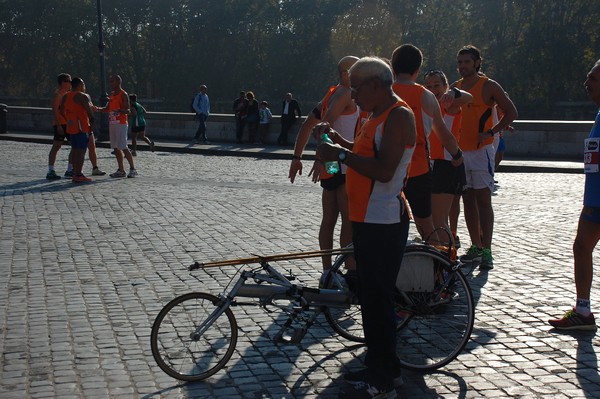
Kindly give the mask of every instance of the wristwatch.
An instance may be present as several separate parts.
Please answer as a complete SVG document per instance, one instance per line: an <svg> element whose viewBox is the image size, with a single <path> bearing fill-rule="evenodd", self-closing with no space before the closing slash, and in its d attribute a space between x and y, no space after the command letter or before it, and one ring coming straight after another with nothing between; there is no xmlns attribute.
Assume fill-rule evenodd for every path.
<svg viewBox="0 0 600 399"><path fill-rule="evenodd" d="M338 154L338 161L341 163L345 163L345 162L347 158L348 151L346 150L341 150Z"/></svg>

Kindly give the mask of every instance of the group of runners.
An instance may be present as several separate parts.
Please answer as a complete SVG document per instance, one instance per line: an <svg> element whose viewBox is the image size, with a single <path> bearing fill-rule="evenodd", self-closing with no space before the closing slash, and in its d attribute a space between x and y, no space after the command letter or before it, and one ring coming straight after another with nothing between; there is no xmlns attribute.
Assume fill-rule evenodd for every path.
<svg viewBox="0 0 600 399"><path fill-rule="evenodd" d="M339 83L331 87L306 119L298 134L289 171L291 183L303 172L302 155L311 134L318 140L325 133L334 143L321 142L317 148L317 157L308 176L323 186L322 201L323 215L319 232L320 249L332 249L336 222L341 217L340 245L353 243L355 259L347 267L346 284L359 295L367 344L366 369L343 376L354 388L340 392L342 398L395 397L395 387L402 383L396 349L393 301L396 279L408 234L409 208L423 240L434 245L455 246L458 202L462 196L466 224L471 244L461 259L465 263L477 263L481 269L493 269L492 243L494 216L491 198L494 190L495 140L517 117L516 107L500 84L481 72L482 59L480 50L469 44L457 52L457 67L461 78L450 85L443 71L431 70L423 74L424 86L416 82L421 78L422 52L415 46L407 44L395 49L390 60L374 57L343 57L338 64ZM598 168L598 138L585 145L597 151L590 158L595 175L587 174L585 203L574 248L578 304L562 318L549 321L558 329L596 329L589 305L589 293L591 286L592 252L600 237L600 186ZM584 85L591 98L600 105L600 64L596 63ZM330 175L324 171L324 162L338 161L342 166L340 174ZM329 273L331 258L323 257L323 280ZM599 114L591 136L599 137Z"/></svg>
<svg viewBox="0 0 600 399"><path fill-rule="evenodd" d="M140 138L150 145L150 149L154 150L154 142L145 136L145 121L144 114L146 110L137 101L137 96L132 93L131 97L122 87L122 78L118 75L110 75L109 82L112 90L107 107L95 107L86 91L85 81L78 77L72 77L66 73L61 73L57 78L58 86L52 101L54 138L52 147L49 154L47 180L53 180L62 178L55 172L55 165L57 154L64 143L69 141L71 145L67 170L63 176L71 178L74 183L88 182L93 180L83 174L83 167L86 151L89 150L89 157L92 164L92 176L102 176L106 174L98 166L94 133L95 121L94 112L108 112L110 143L117 161L117 170L109 176L115 178L127 177L132 178L137 176L133 158L136 154L136 138ZM127 146L128 120L129 114L133 115L132 140L133 152ZM124 168L124 158L127 160L130 168L127 174Z"/></svg>

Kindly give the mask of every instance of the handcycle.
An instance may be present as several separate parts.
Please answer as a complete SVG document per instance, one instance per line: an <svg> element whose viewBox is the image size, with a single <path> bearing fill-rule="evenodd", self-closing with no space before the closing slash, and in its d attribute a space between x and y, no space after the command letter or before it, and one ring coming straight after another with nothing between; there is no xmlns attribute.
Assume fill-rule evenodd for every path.
<svg viewBox="0 0 600 399"><path fill-rule="evenodd" d="M288 314L288 318L273 338L274 342L299 343L320 314L324 314L326 321L336 333L351 341L365 342L360 309L357 296L342 285L345 260L354 253L351 245L345 248L201 263L196 262L187 269L192 270L226 266L258 264L257 267L241 271L232 288L216 295L200 292L187 293L168 302L157 316L151 329L151 347L153 356L160 368L171 377L185 381L198 381L208 378L224 367L233 355L238 337L238 325L231 307L254 305L269 311L268 307L276 307ZM470 287L460 269L461 263L450 259L450 255L430 245L408 242L396 286L395 304L399 358L403 367L419 371L430 371L443 367L458 356L469 340L474 322L474 304ZM296 278L292 273L282 274L270 263L323 256L336 255L331 271L327 276L321 289L293 283Z"/></svg>

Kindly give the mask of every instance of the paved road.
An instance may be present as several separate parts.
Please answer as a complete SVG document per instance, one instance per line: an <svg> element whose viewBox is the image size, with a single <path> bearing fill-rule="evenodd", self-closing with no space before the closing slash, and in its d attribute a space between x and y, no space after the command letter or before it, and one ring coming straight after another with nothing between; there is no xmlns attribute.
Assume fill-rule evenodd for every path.
<svg viewBox="0 0 600 399"><path fill-rule="evenodd" d="M75 185L66 180L49 182L44 179L49 145L0 141L0 381L0 398L135 398L335 398L342 383L341 374L362 364L365 350L334 335L324 322L313 327L300 346L276 346L269 341L282 317L255 309L234 309L242 331L237 349L228 367L202 383L183 384L163 374L152 358L149 343L150 327L160 308L176 295L195 290L218 293L238 271L234 266L190 273L185 267L195 260L204 261L317 249L320 190L304 176L293 186L286 180L288 161L245 157L224 157L144 151L137 157L138 179L95 178L92 184ZM598 368L599 338L591 333L558 334L550 329L545 320L566 310L573 302L571 247L582 196L583 175L562 173L498 174L500 188L493 201L496 213L495 250L496 268L488 273L475 271L469 279L477 300L476 321L472 339L465 352L443 370L432 374L405 373L405 385L397 390L402 398L600 397ZM293 269L304 283L317 283L319 262L311 259L281 266ZM101 168L111 171L116 167L108 149L99 149ZM599 304L600 285L595 281L592 304ZM61 151L57 165L65 165L66 151ZM468 238L463 225L460 232L464 242Z"/></svg>

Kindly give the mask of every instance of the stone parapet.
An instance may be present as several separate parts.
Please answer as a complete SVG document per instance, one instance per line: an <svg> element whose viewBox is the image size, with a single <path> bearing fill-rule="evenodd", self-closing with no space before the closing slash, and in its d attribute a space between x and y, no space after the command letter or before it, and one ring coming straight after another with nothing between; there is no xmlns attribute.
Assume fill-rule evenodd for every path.
<svg viewBox="0 0 600 399"><path fill-rule="evenodd" d="M504 132L506 147L506 153L513 157L567 159L581 159L583 155L583 141L588 135L593 125L592 121L519 120L514 122L515 132ZM197 122L192 113L156 112L148 112L146 116L148 127L148 134L154 138L169 140L190 140L194 137L197 127ZM9 106L7 117L8 130L17 131L46 132L50 135L52 131L50 124L52 119L51 109L47 108L27 107L15 107ZM211 114L207 122L207 134L210 140L221 142L235 142L235 120L233 114ZM275 144L280 131L280 116L273 116L269 134L266 139L268 144ZM297 123L292 129L288 136L289 143L293 143L301 123ZM247 129L244 133L244 141L247 141Z"/></svg>

